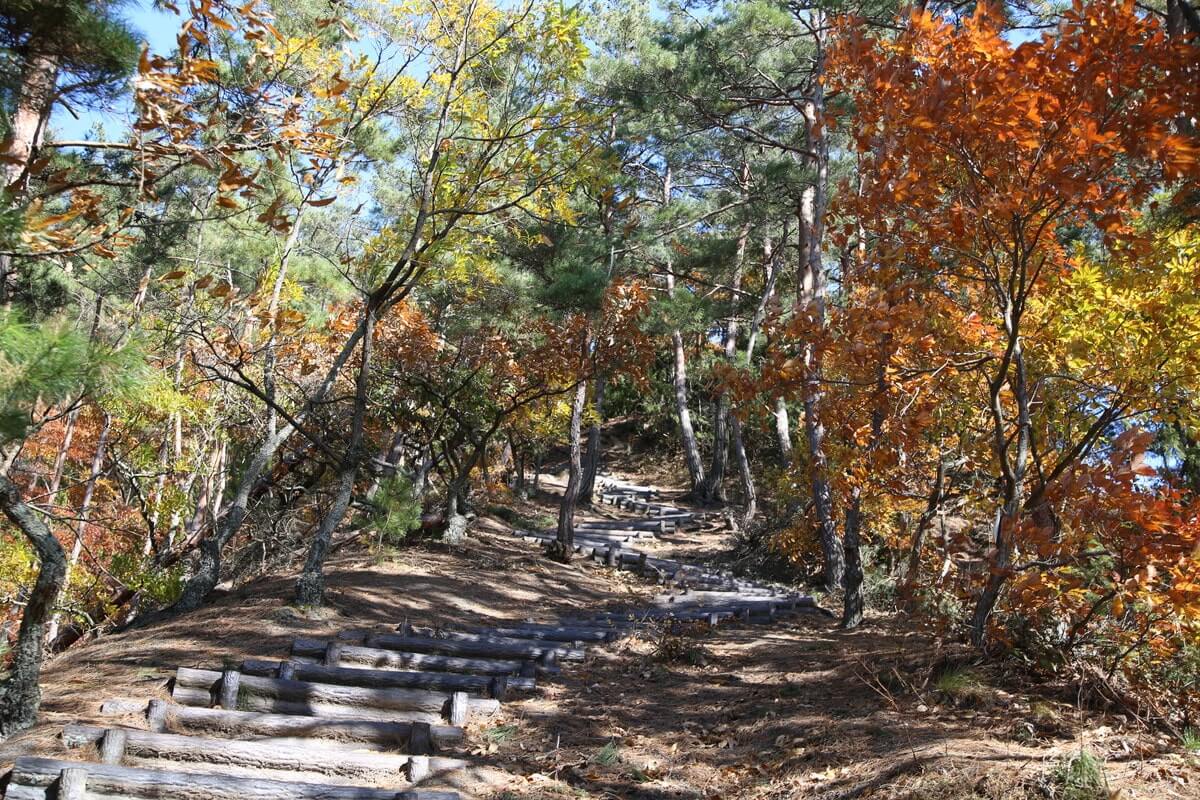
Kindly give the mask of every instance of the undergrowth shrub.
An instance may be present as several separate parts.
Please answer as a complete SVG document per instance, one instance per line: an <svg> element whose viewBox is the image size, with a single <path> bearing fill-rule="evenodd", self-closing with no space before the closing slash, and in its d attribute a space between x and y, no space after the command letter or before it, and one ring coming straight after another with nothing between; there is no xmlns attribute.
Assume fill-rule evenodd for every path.
<svg viewBox="0 0 1200 800"><path fill-rule="evenodd" d="M184 566L180 564L164 569L154 564L153 559L145 558L133 553L119 553L112 556L109 571L127 587L141 594L144 599L155 605L164 606L169 605L178 599L184 584Z"/></svg>
<svg viewBox="0 0 1200 800"><path fill-rule="evenodd" d="M1051 775L1050 793L1056 800L1108 800L1110 795L1108 782L1103 761L1088 751L1081 749L1076 753L1062 759L1054 769Z"/></svg>
<svg viewBox="0 0 1200 800"><path fill-rule="evenodd" d="M403 542L412 531L420 527L422 508L411 481L407 476L399 474L382 480L375 496L372 500L375 510L368 520L368 525L377 531L379 545L397 545Z"/></svg>

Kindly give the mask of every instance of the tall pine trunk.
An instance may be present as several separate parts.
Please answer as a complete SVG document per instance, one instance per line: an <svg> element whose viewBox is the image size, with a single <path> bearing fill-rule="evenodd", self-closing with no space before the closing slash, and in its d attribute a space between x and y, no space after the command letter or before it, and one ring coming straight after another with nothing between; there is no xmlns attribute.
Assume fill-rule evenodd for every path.
<svg viewBox="0 0 1200 800"><path fill-rule="evenodd" d="M687 363L682 334L676 329L671 335L673 368L672 372L673 392L682 445L689 474L691 494L698 499L703 498L704 484L704 469L688 403L687 372ZM661 206L665 209L670 205L673 191L672 172L668 165L663 177ZM667 297L673 297L676 283L671 259L668 255L665 278Z"/></svg>
<svg viewBox="0 0 1200 800"><path fill-rule="evenodd" d="M811 154L810 161L815 173L813 185L804 190L799 209L800 272L797 313L808 315L816 336L823 335L826 322L826 279L823 261L823 241L828 179L828 143L825 135L824 102L822 82L824 57L823 43L818 36L812 95L804 104L804 115ZM841 587L844 571L843 547L838 538L834 517L833 500L825 448L825 432L822 413L821 363L816 342L808 341L803 348L805 375L803 394L804 425L808 454L812 498L824 560L823 581L829 592Z"/></svg>
<svg viewBox="0 0 1200 800"><path fill-rule="evenodd" d="M39 43L35 41L26 44L24 48L25 63L10 122L9 131L2 150L3 160L4 187L0 187L0 192L6 191L14 197L24 194L30 164L33 160L45 130L54 103L58 64L53 57L37 52ZM0 255L0 304L9 302L10 276L12 266L11 255Z"/></svg>

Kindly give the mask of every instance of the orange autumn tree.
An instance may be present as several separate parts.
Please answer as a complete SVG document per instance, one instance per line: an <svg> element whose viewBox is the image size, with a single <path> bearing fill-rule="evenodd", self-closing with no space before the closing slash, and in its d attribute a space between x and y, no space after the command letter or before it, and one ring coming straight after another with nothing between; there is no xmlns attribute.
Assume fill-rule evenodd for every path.
<svg viewBox="0 0 1200 800"><path fill-rule="evenodd" d="M844 211L852 221L841 239L862 231L866 258L912 275L985 327L979 352L954 354L959 363L971 363L974 390L970 402L986 416L989 443L985 465L993 485L980 503L991 506L985 572L973 587L974 609L968 621L972 640L982 646L998 601L1015 574L1055 570L1065 558L1075 565L1090 552L1079 549L1050 561L1040 555L1065 540L1064 482L1109 447L1109 439L1135 417L1152 424L1157 406L1149 366L1136 361L1091 371L1060 357L1064 343L1053 323L1059 307L1043 300L1055 296L1079 269L1083 255L1114 266L1108 276L1116 282L1139 269L1138 255L1152 253L1153 230L1141 213L1155 193L1196 177L1196 146L1176 131L1176 119L1198 99L1192 55L1155 20L1139 14L1132 3L1102 2L1076 6L1038 40L1017 44L1005 35L1001 16L983 4L972 18L951 22L924 12L913 13L893 40L870 37L858 23L846 22L831 61L834 85L854 108L851 133L863 164L861 192L845 192ZM1117 325L1114 335L1136 335ZM1149 491L1133 482L1129 492ZM1183 367L1177 359L1162 367Z"/></svg>

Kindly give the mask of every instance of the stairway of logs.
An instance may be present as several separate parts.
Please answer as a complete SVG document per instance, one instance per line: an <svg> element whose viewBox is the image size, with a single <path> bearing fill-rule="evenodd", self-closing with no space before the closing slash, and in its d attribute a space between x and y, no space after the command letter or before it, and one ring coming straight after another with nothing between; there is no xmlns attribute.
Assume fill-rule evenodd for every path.
<svg viewBox="0 0 1200 800"><path fill-rule="evenodd" d="M495 713L504 701L536 692L538 685L585 658L589 647L612 642L651 622L702 620L714 625L731 618L767 624L785 613L821 611L811 599L762 582L741 580L725 572L648 555L630 545L700 523L700 514L659 502L656 489L604 478L601 501L644 516L578 523L575 550L610 567L629 569L670 586L647 607L627 612L604 612L547 623L514 621L458 630L421 630L404 623L390 634L348 630L329 640L295 638L289 655L277 660L246 659L238 667L209 670L179 667L172 682L171 700L113 699L102 704L102 715L126 718L133 713L145 719L140 728L67 724L60 735L64 746L78 751L81 761L23 756L14 763L4 797L10 800L123 800L127 798L187 798L191 800L455 800L459 793L432 788L441 778L470 768L463 727L469 720ZM515 531L514 536L545 543L553 534Z"/></svg>

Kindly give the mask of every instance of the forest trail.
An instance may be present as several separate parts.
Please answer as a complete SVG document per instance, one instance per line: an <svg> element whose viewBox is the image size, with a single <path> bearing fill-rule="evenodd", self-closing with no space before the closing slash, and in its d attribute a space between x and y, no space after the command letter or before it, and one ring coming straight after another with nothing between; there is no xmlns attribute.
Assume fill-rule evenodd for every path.
<svg viewBox="0 0 1200 800"><path fill-rule="evenodd" d="M442 800L485 795L473 790L471 773L482 765L466 751L465 726L495 715L505 701L531 693L587 658L590 650L637 634L648 626L697 623L714 628L733 619L745 624L773 623L783 615L821 611L811 598L704 566L651 555L635 546L698 524L700 514L657 501L656 490L607 479L601 501L630 512L627 518L580 520L575 551L610 568L625 569L668 587L643 608L587 614L538 623L523 619L457 628L412 626L406 618L390 633L348 628L329 638L294 638L288 653L267 652L238 661L214 653L222 667L207 670L178 666L169 682L170 697L113 698L99 708L110 724L67 724L58 737L67 757L20 756L15 759L5 795L9 799L175 796L209 800L310 798L314 800ZM512 535L539 544L549 534L517 529Z"/></svg>
<svg viewBox="0 0 1200 800"><path fill-rule="evenodd" d="M1069 711L1041 713L1040 743L1016 741L1030 704L1001 690L967 703L940 697L931 686L902 697L940 654L936 640L877 618L867 629L845 633L808 597L710 565L728 535L719 524L651 489L609 479L601 501L579 521L576 562L562 566L539 555L553 492L516 508L522 524L508 526L484 517L467 551L405 547L391 561L341 554L330 573L332 609L309 616L287 606L289 578L255 582L184 618L107 637L73 652L47 670L45 723L0 748L0 766L14 765L5 798L85 797L310 798L316 800L586 798L1025 798L1030 776L1075 745ZM1188 797L1192 787L1171 784L1143 748L1124 765L1141 786L1154 781L1156 797ZM1129 748L1129 742L1110 730L1109 744Z"/></svg>

